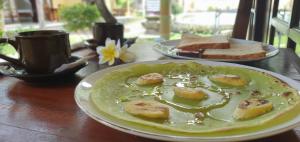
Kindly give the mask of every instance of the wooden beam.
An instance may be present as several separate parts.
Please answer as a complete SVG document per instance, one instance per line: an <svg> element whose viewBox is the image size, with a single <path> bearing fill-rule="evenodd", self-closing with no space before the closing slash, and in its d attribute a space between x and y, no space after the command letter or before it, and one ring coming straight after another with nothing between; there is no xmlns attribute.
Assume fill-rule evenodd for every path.
<svg viewBox="0 0 300 142"><path fill-rule="evenodd" d="M300 44L300 29L296 28L293 28L289 30L289 36L295 43Z"/></svg>
<svg viewBox="0 0 300 142"><path fill-rule="evenodd" d="M273 0L272 9L272 18L278 17L277 16L278 12L279 0ZM270 27L269 40L269 44L272 44L273 46L274 42L275 34L276 30L275 27L271 26Z"/></svg>
<svg viewBox="0 0 300 142"><path fill-rule="evenodd" d="M256 0L256 9L255 16L254 33L254 40L256 41L265 42L267 41L267 37L269 30L268 31L269 25L269 19L270 15L271 1L269 0Z"/></svg>
<svg viewBox="0 0 300 142"><path fill-rule="evenodd" d="M300 4L299 0L294 0L292 11L291 19L290 23L289 28L294 28L299 26L300 16ZM294 49L295 51L296 45L296 41L295 43L296 39L294 42L292 38L288 38L288 40L287 47L290 48ZM299 36L296 37L300 38Z"/></svg>
<svg viewBox="0 0 300 142"><path fill-rule="evenodd" d="M30 0L31 5L32 7L33 17L32 18L33 22L38 22L38 17L36 4L36 0Z"/></svg>
<svg viewBox="0 0 300 142"><path fill-rule="evenodd" d="M233 38L246 39L247 31L249 23L251 11L252 3L253 5L253 0L240 0L238 8L237 15L236 17L234 26L232 36Z"/></svg>
<svg viewBox="0 0 300 142"><path fill-rule="evenodd" d="M165 39L169 39L170 38L171 26L171 15L170 17L171 10L170 12L171 8L171 1L169 0L160 0L160 34L161 38Z"/></svg>
<svg viewBox="0 0 300 142"><path fill-rule="evenodd" d="M42 0L36 0L37 15L38 17L39 28L42 29L45 27L45 20L44 5L44 1Z"/></svg>
<svg viewBox="0 0 300 142"><path fill-rule="evenodd" d="M276 17L274 18L272 18L271 23L271 25L275 27L276 30L284 34L288 34L289 30L289 26L288 23Z"/></svg>

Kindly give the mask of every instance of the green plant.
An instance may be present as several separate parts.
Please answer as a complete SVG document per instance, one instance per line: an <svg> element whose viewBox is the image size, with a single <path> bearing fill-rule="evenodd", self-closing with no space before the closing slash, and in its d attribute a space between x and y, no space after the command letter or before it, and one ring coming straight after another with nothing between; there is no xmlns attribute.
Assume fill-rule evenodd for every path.
<svg viewBox="0 0 300 142"><path fill-rule="evenodd" d="M38 30L32 27L28 27L24 28L22 27L18 27L18 28L14 30L4 31L5 32L1 31L0 30L1 34L3 34L6 36L4 37L10 38L14 38L17 33L22 32L31 31ZM16 50L11 45L7 43L1 43L0 46L0 53L7 55L12 55L16 54ZM2 38L2 35L1 36Z"/></svg>
<svg viewBox="0 0 300 142"><path fill-rule="evenodd" d="M70 31L75 31L84 30L92 27L92 24L97 21L100 17L100 14L96 6L94 5L80 3L72 6L64 7L63 6L60 10L59 8L59 16L62 21L65 22L65 28Z"/></svg>
<svg viewBox="0 0 300 142"><path fill-rule="evenodd" d="M0 10L3 10L4 6L4 4L5 0L0 0Z"/></svg>
<svg viewBox="0 0 300 142"><path fill-rule="evenodd" d="M214 6L208 6L207 11L216 11L218 9Z"/></svg>
<svg viewBox="0 0 300 142"><path fill-rule="evenodd" d="M183 12L183 10L182 6L175 2L173 2L171 6L171 10L173 15L177 15Z"/></svg>
<svg viewBox="0 0 300 142"><path fill-rule="evenodd" d="M4 19L4 14L3 10L4 8L4 4L5 0L0 0L0 36L2 37L4 29L4 20L3 17Z"/></svg>
<svg viewBox="0 0 300 142"><path fill-rule="evenodd" d="M130 5L132 2L132 0L116 0L116 4L117 8L126 8L127 4L128 1Z"/></svg>

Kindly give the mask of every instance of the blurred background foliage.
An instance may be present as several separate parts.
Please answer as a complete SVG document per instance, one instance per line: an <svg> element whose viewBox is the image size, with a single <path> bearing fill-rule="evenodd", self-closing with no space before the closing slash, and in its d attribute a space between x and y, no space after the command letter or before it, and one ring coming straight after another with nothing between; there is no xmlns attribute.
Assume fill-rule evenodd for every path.
<svg viewBox="0 0 300 142"><path fill-rule="evenodd" d="M69 31L74 31L74 32L82 30L86 30L86 29L90 30L94 22L98 21L101 16L101 15L96 6L94 5L82 3L81 3L70 6L66 6L59 9L59 14L60 20L64 22L65 24L65 28Z"/></svg>

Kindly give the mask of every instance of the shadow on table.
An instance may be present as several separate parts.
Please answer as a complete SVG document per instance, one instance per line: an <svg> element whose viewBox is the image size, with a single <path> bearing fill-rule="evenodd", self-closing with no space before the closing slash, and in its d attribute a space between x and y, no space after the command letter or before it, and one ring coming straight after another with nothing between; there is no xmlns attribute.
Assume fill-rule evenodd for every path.
<svg viewBox="0 0 300 142"><path fill-rule="evenodd" d="M300 142L299 136L298 135L300 134L296 134L298 133L294 130L290 130L292 131L284 132L284 133L273 136L270 137L257 140L249 141L247 142Z"/></svg>

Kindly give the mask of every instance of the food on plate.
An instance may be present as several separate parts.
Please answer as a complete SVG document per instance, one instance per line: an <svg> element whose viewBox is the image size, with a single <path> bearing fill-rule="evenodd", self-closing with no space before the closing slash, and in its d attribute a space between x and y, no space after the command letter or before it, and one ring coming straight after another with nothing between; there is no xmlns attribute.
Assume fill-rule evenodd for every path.
<svg viewBox="0 0 300 142"><path fill-rule="evenodd" d="M177 46L176 48L181 50L190 51L198 51L201 49L226 49L231 47L227 38L223 36L203 37L190 34L183 34L180 42Z"/></svg>
<svg viewBox="0 0 300 142"><path fill-rule="evenodd" d="M170 62L164 61L167 63L134 64L124 67L120 67L103 73L93 86L90 97L91 102L102 116L113 120L119 122L125 126L131 126L139 129L155 131L156 132L173 133L185 135L195 135L193 134L219 136L227 134L246 133L283 123L291 120L300 113L300 97L297 90L293 88L286 83L269 74L262 72L242 67L230 66L206 65L194 62ZM142 76L154 73L158 75L160 79L159 83L148 85L140 85L136 82ZM220 77L221 83L215 82L212 77ZM200 88L202 92L197 92L195 88Z"/></svg>
<svg viewBox="0 0 300 142"><path fill-rule="evenodd" d="M232 39L228 39L225 37L221 36L203 37L195 35L189 34L183 34L181 39L178 44L173 48L169 50L172 50L178 56L182 56L198 58L212 59L235 60L249 60L260 59L265 58L267 53L262 44L263 43L257 42L231 38Z"/></svg>
<svg viewBox="0 0 300 142"><path fill-rule="evenodd" d="M150 85L160 83L164 82L163 81L163 76L161 74L157 73L150 73L143 75L138 78L136 82L138 85Z"/></svg>
<svg viewBox="0 0 300 142"><path fill-rule="evenodd" d="M257 116L262 115L272 110L273 107L272 102L269 101L264 99L251 98L251 99L244 100L240 102L238 106L236 108L233 114L233 116L235 119L242 120L253 118Z"/></svg>
<svg viewBox="0 0 300 142"><path fill-rule="evenodd" d="M196 100L200 100L208 96L207 95L201 88L196 88L180 87L174 87L174 89L173 89L176 96L187 99Z"/></svg>
<svg viewBox="0 0 300 142"><path fill-rule="evenodd" d="M168 106L165 105L157 102L156 101L142 100L132 100L134 101L127 102L124 107L125 111L133 115L142 117L146 118L155 119L165 119L169 117L169 110Z"/></svg>
<svg viewBox="0 0 300 142"><path fill-rule="evenodd" d="M214 82L219 83L226 85L234 86L238 87L245 86L247 83L247 81L239 76L238 75L226 74L216 74L218 75L213 75L210 77L208 78Z"/></svg>
<svg viewBox="0 0 300 142"><path fill-rule="evenodd" d="M208 49L203 52L201 56L202 58L213 59L257 59L262 58L266 56L266 51L264 50L262 45L257 43L250 44L236 43L231 43L230 48L228 49Z"/></svg>
<svg viewBox="0 0 300 142"><path fill-rule="evenodd" d="M203 51L204 50L193 51L179 50L178 49L177 55L181 56L194 57L199 58L201 54Z"/></svg>

